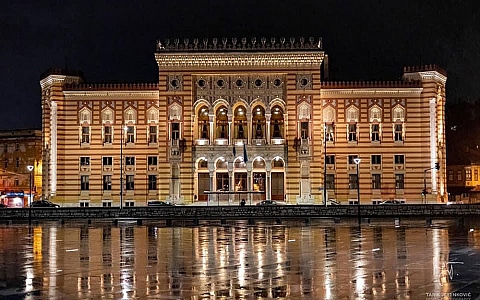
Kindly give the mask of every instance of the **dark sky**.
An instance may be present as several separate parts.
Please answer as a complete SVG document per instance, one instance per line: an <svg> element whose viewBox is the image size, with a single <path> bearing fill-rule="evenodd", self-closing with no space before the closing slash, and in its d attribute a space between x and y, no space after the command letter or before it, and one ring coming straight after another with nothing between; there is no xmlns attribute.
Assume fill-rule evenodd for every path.
<svg viewBox="0 0 480 300"><path fill-rule="evenodd" d="M156 38L251 37L323 37L323 46L330 59L330 76L332 80L394 80L400 78L404 65L437 64L448 71L447 101L480 99L480 31L479 6L476 0L376 0L351 1L331 0L308 0L292 1L282 0L204 1L200 0L114 1L8 1L0 6L0 94L2 113L0 129L40 128L40 93L39 78L41 73L52 67L66 67L83 71L88 82L120 81L155 82L157 78L157 69L154 58Z"/></svg>

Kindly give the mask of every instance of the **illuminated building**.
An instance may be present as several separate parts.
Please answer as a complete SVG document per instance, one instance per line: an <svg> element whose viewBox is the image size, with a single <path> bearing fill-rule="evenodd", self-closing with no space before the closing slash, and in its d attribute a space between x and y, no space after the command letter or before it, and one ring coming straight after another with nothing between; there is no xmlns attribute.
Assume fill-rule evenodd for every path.
<svg viewBox="0 0 480 300"><path fill-rule="evenodd" d="M27 168L28 164L34 166L33 188L34 194L37 197L42 194L41 190L42 184L42 145L41 141L42 135L40 130L26 129L20 130L4 130L0 131L0 191L2 195L0 202L8 203L7 198L18 198L21 200L16 200L17 205L27 204L27 198L29 191L29 179L30 173Z"/></svg>
<svg viewBox="0 0 480 300"><path fill-rule="evenodd" d="M48 166L44 170L44 192L57 202L74 206L119 206L122 198L125 206L145 205L149 200L165 200L184 204L216 198L207 191L266 191L261 195L250 195L254 201L265 198L293 203L322 203L324 182L328 192L328 198L345 203L356 203L358 182L361 188L361 203L368 204L388 199L396 199L407 202L421 202L424 176L428 187L427 201L443 201L446 192L444 114L446 73L436 66L406 67L401 80L370 82L331 82L323 80L327 57L318 38L296 39L244 39L175 39L158 42L155 57L159 70L158 82L141 84L127 83L86 83L81 73L62 70L51 70L42 75L43 144ZM362 158L357 182L355 161L357 157ZM239 200L235 196L226 194L224 199ZM120 198L121 177L125 191ZM438 162L441 169L431 168Z"/></svg>

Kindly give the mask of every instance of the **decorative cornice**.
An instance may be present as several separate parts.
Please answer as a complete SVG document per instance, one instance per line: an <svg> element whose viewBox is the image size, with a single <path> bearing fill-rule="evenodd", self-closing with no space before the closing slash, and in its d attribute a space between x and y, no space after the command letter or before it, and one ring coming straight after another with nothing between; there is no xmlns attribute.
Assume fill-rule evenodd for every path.
<svg viewBox="0 0 480 300"><path fill-rule="evenodd" d="M63 91L65 99L75 100L80 99L97 99L101 98L118 99L132 99L132 97L136 99L151 99L153 98L158 99L159 95L159 90L146 91L142 90L143 91L137 91L133 90L129 91L100 91L96 90L94 91Z"/></svg>
<svg viewBox="0 0 480 300"><path fill-rule="evenodd" d="M176 70L197 69L203 70L232 69L263 69L268 70L274 68L288 69L315 68L319 68L324 58L324 51L316 52L277 52L255 53L240 52L218 53L161 53L157 52L155 55L159 68L165 70Z"/></svg>
<svg viewBox="0 0 480 300"><path fill-rule="evenodd" d="M64 83L68 84L77 83L79 82L80 78L76 76L60 75L56 75L52 74L40 80L40 84L42 89L43 89L54 84L55 83Z"/></svg>
<svg viewBox="0 0 480 300"><path fill-rule="evenodd" d="M283 37L278 38L272 37L268 39L264 37L258 39L255 37L248 38L244 37L240 39L234 37L230 39L226 38L217 39L219 38L205 38L201 39L195 38L191 40L188 38L175 38L171 39L157 40L156 48L157 52L193 52L232 51L236 52L241 51L287 51L292 50L296 51L301 50L322 50L322 38L309 37L308 40L303 37L295 38L294 36L287 39Z"/></svg>
<svg viewBox="0 0 480 300"><path fill-rule="evenodd" d="M447 77L444 75L436 71L425 71L423 72L407 73L402 76L406 79L420 80L424 81L431 80L439 82L443 84L443 85L446 83Z"/></svg>
<svg viewBox="0 0 480 300"><path fill-rule="evenodd" d="M363 88L351 89L353 88L341 89L337 88L331 89L322 88L320 92L322 97L331 96L339 97L340 96L347 96L351 97L353 95L357 97L390 97L415 96L419 96L424 88L401 88L403 89L395 88L387 88L367 89Z"/></svg>
<svg viewBox="0 0 480 300"><path fill-rule="evenodd" d="M122 90L122 91L131 90L153 90L158 89L158 83L83 83L81 84L67 84L64 86L64 90L69 90L73 91L74 90L79 91L79 90L83 91L87 90L90 91L97 91L102 90L106 91L113 90L117 91Z"/></svg>

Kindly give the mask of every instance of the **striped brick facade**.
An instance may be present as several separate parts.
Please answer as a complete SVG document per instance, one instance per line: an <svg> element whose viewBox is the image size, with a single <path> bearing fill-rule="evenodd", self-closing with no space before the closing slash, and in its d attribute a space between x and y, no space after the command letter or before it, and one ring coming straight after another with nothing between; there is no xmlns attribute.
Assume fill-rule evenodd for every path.
<svg viewBox="0 0 480 300"><path fill-rule="evenodd" d="M326 54L321 48L321 40L257 41L241 41L159 42L155 56L159 69L158 84L112 84L84 83L82 75L56 70L44 74L41 81L42 99L44 160L44 194L67 206L87 205L92 206L145 205L154 199L185 203L204 201L228 200L234 203L239 200L237 191L259 191L263 193L245 195L251 202L268 199L292 203L323 203L324 174L335 180L327 184L327 197L346 204L355 202L360 191L360 201L365 204L390 199L414 203L422 201L421 191L426 183L428 201L442 201L446 193L444 117L446 72L434 66L405 69L402 80L393 82L323 82L321 72ZM352 179L358 170L347 161L352 154L362 159L359 165L359 191ZM332 140L324 143L326 128L333 128ZM105 143L106 127L112 127L111 142ZM153 126L157 130L156 141L151 143ZM327 156L334 156L334 164L324 163ZM126 188L120 197L121 175ZM105 166L105 157L112 157L112 164ZM379 127L378 140L372 141L375 131ZM134 156L134 165L124 165ZM111 184L105 183L105 176L111 176ZM157 157L155 166L151 165L151 157ZM379 182L373 183L374 174L378 174ZM230 192L220 196L210 192ZM123 130L129 126L133 136ZM81 184L88 176L88 186ZM114 114L109 120L106 111ZM434 168L436 162L440 165L439 171ZM357 130L351 136L351 127Z"/></svg>

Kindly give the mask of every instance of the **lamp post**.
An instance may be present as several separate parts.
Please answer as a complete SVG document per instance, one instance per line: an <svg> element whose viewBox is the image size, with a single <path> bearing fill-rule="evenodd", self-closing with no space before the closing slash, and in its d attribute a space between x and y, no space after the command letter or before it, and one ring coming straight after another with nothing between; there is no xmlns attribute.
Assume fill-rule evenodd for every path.
<svg viewBox="0 0 480 300"><path fill-rule="evenodd" d="M423 185L423 189L422 191L423 201L426 205L427 204L427 200L426 197L427 193L426 180L426 175L427 171L429 171L433 169L438 170L440 169L440 167L439 163L435 163L434 167L428 168L424 170Z"/></svg>
<svg viewBox="0 0 480 300"><path fill-rule="evenodd" d="M359 177L359 165L361 161L361 159L357 157L358 158L354 158L354 163L356 164L357 178L357 208L358 222L360 225L361 220L360 215L360 194Z"/></svg>
<svg viewBox="0 0 480 300"><path fill-rule="evenodd" d="M323 187L324 187L323 191L323 195L324 205L327 206L326 184L327 182L326 178L327 174L327 164L326 160L327 156L326 152L327 150L327 139L326 134L327 132L326 127L327 127L325 122L324 124L324 178Z"/></svg>
<svg viewBox="0 0 480 300"><path fill-rule="evenodd" d="M121 136L120 155L120 209L123 209L123 193L124 189L123 170L123 150L124 136L127 130L127 126L122 125L122 129L123 131Z"/></svg>
<svg viewBox="0 0 480 300"><path fill-rule="evenodd" d="M31 210L33 197L32 196L32 178L34 167L33 165L29 165L28 164L27 169L29 172L29 202L28 200L29 208L29 225L31 225Z"/></svg>

